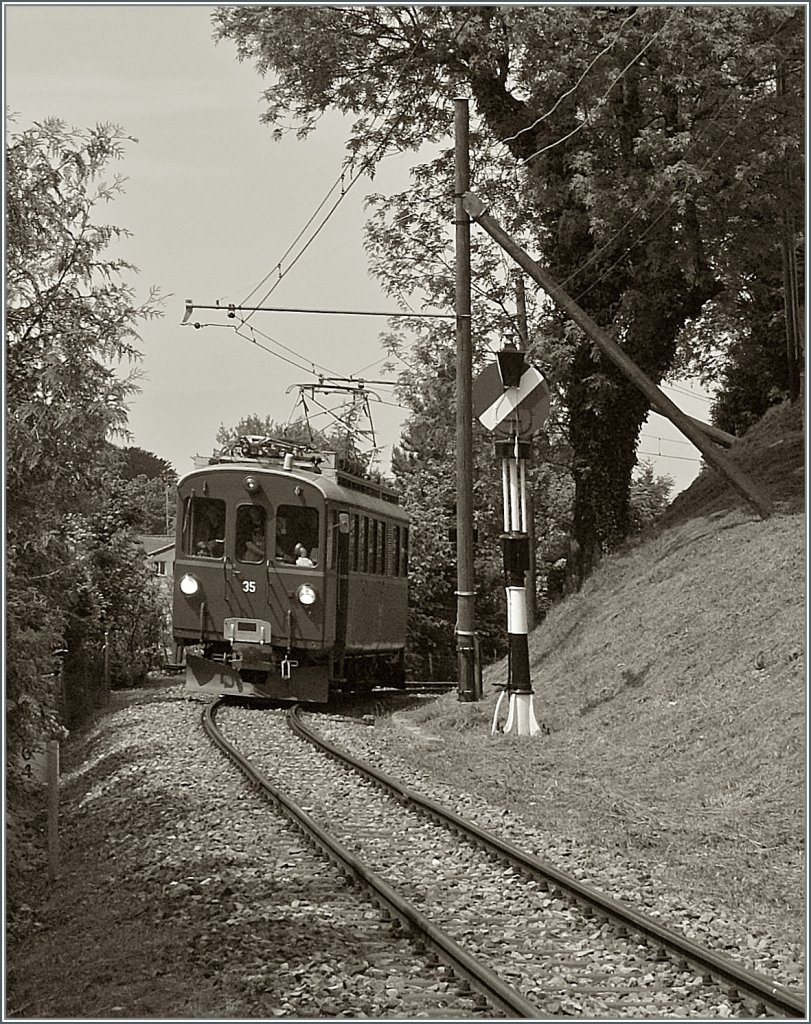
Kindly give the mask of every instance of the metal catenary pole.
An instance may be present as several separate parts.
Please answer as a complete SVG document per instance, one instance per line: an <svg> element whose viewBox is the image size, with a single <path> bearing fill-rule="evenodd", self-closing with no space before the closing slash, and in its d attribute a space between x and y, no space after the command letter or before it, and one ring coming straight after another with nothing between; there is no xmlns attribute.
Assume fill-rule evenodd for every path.
<svg viewBox="0 0 811 1024"><path fill-rule="evenodd" d="M455 247L456 263L455 286L456 336L457 352L456 356L457 526L457 607L456 644L458 667L458 700L467 702L478 700L481 695L476 674L473 525L472 401L471 280L470 247L470 222L463 206L463 197L469 187L469 123L468 100L458 97L455 102Z"/></svg>

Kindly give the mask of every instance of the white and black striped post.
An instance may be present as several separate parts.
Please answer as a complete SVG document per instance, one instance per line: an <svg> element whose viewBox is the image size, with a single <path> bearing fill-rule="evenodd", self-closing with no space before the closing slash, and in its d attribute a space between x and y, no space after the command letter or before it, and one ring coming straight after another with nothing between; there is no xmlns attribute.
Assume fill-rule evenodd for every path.
<svg viewBox="0 0 811 1024"><path fill-rule="evenodd" d="M502 438L496 441L496 454L502 457L503 523L504 531L501 538L504 560L509 658L508 680L496 703L491 732L497 732L499 712L505 696L509 698L508 715L503 732L532 736L540 731L532 706L532 690L529 667L526 577L530 562L526 477L525 467L530 448L527 440L541 429L549 413L550 398L549 389L541 373L526 363L524 354L508 341L497 354L496 363L486 367L478 376L473 386L473 408L482 425Z"/></svg>
<svg viewBox="0 0 811 1024"><path fill-rule="evenodd" d="M507 695L509 699L508 713L503 732L532 737L541 729L535 718L532 702L533 691L530 674L528 643L526 573L529 567L529 536L527 528L526 478L525 465L530 446L528 442L519 441L516 433L510 440L496 441L496 449L502 460L502 485L504 500L504 532L501 537L503 551L509 647Z"/></svg>

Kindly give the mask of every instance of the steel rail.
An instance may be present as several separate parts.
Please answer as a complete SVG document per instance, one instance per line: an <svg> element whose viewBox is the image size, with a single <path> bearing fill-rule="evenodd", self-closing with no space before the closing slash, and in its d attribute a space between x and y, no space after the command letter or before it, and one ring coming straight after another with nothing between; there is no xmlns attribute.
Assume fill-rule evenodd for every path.
<svg viewBox="0 0 811 1024"><path fill-rule="evenodd" d="M805 996L773 982L765 975L741 966L726 956L701 946L614 898L564 872L551 864L524 851L414 790L335 745L304 723L297 705L287 715L288 724L297 735L323 750L333 758L351 767L392 794L403 805L428 815L441 824L505 859L515 868L572 897L584 908L643 938L646 943L665 952L671 958L685 961L702 974L727 987L731 995L739 994L788 1018L805 1018Z"/></svg>
<svg viewBox="0 0 811 1024"><path fill-rule="evenodd" d="M203 708L202 726L209 737L261 793L273 802L322 853L344 870L348 878L362 882L372 893L373 900L396 921L409 923L418 940L431 947L459 978L467 982L494 1006L509 1017L536 1020L554 1020L466 951L418 910L401 897L399 893L327 832L305 811L289 798L247 760L224 736L215 723L216 712L225 701L221 698Z"/></svg>

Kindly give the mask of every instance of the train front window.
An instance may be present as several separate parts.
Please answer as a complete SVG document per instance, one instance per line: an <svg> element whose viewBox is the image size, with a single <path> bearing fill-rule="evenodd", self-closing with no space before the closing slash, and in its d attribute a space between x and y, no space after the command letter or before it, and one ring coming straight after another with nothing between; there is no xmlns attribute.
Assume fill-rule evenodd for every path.
<svg viewBox="0 0 811 1024"><path fill-rule="evenodd" d="M237 508L235 538L236 536L236 557L240 562L259 563L264 561L266 556L266 513L263 507L256 505L242 505Z"/></svg>
<svg viewBox="0 0 811 1024"><path fill-rule="evenodd" d="M193 496L185 500L184 505L182 535L182 549L184 554L192 556L222 558L224 551L226 507L223 500Z"/></svg>
<svg viewBox="0 0 811 1024"><path fill-rule="evenodd" d="M318 565L319 560L319 513L317 509L308 507L288 505L278 505L276 517L275 548L275 558L277 562L305 567Z"/></svg>

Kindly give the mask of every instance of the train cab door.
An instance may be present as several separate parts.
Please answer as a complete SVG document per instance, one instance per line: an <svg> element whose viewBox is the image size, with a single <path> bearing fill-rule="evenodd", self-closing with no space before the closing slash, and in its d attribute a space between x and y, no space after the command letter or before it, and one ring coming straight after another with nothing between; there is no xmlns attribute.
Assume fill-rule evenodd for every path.
<svg viewBox="0 0 811 1024"><path fill-rule="evenodd" d="M227 600L231 617L246 620L268 621L267 535L268 531L268 518L266 509L262 506L247 503L236 506L233 535L233 544L228 546L224 566Z"/></svg>

